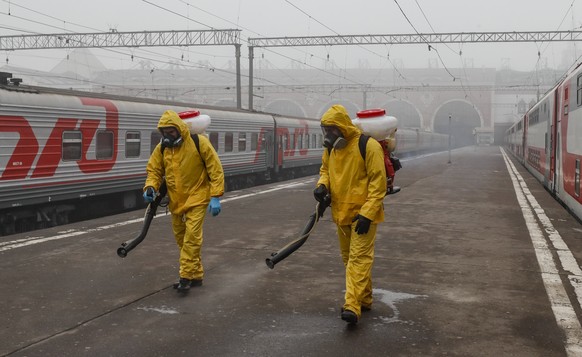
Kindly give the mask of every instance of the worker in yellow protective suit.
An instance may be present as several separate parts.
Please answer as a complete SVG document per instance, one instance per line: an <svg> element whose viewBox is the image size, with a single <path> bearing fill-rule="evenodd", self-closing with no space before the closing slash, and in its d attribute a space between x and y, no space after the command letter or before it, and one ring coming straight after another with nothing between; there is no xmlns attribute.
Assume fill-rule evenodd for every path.
<svg viewBox="0 0 582 357"><path fill-rule="evenodd" d="M190 134L188 127L175 111L167 110L161 117L158 124L158 130L162 133L163 138L153 151L147 165L147 177L144 187L144 199L148 202L153 201L165 176L169 201L169 209L172 215L172 228L180 253L179 281L173 286L181 292L187 291L190 287L202 285L204 272L201 260L201 248L203 241L203 223L207 209L214 216L218 215L221 210L219 197L224 194L224 175L221 163L217 154L212 145L206 136L194 134L198 136L199 148Z"/></svg>
<svg viewBox="0 0 582 357"><path fill-rule="evenodd" d="M328 149L324 150L319 178L313 195L320 203L328 193L331 197L332 217L337 226L337 231L342 259L345 266L346 284L345 302L342 309L341 318L352 325L358 322L362 310L369 310L372 305L372 288L371 273L374 257L374 246L377 224L384 220L383 200L386 193L386 173L384 165L384 155L380 144L370 137L365 144L365 162L359 147L361 132L352 122L345 108L340 105L334 105L321 117L321 125L324 135L324 144Z"/></svg>

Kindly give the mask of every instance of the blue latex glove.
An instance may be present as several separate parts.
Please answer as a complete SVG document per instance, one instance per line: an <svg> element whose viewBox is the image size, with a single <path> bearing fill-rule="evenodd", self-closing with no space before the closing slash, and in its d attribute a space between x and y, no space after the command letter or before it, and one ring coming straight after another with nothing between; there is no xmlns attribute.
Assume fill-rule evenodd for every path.
<svg viewBox="0 0 582 357"><path fill-rule="evenodd" d="M208 209L209 212L211 212L212 216L216 216L221 212L221 208L220 201L218 197L212 197L209 204Z"/></svg>
<svg viewBox="0 0 582 357"><path fill-rule="evenodd" d="M157 195L153 187L147 187L143 194L144 201L147 203L152 203Z"/></svg>

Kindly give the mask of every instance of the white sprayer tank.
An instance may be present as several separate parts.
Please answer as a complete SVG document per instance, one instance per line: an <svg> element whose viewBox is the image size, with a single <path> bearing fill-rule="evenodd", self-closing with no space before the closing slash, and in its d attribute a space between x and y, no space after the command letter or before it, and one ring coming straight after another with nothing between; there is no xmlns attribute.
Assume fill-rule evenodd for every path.
<svg viewBox="0 0 582 357"><path fill-rule="evenodd" d="M200 111L194 110L185 111L178 113L178 114L183 121L188 127L191 134L203 134L210 124L211 120L209 116L200 113Z"/></svg>
<svg viewBox="0 0 582 357"><path fill-rule="evenodd" d="M398 123L397 118L386 115L385 109L371 109L358 112L356 118L351 121L365 134L370 136L379 141L385 140L387 138L396 130Z"/></svg>

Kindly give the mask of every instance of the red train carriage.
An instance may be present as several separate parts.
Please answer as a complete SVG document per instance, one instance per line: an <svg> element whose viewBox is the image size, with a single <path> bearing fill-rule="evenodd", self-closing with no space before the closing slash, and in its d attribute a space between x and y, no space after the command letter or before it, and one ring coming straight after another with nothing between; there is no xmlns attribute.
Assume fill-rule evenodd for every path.
<svg viewBox="0 0 582 357"><path fill-rule="evenodd" d="M582 220L582 203L580 178L582 154L582 68L578 66L553 88L537 103L526 114L524 118L512 126L506 133L505 142L507 147L544 186L578 218Z"/></svg>

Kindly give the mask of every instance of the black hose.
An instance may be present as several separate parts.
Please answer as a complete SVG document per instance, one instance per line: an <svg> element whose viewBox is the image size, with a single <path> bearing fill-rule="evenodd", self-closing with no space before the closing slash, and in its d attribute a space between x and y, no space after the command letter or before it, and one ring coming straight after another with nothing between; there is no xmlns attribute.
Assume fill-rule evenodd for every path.
<svg viewBox="0 0 582 357"><path fill-rule="evenodd" d="M325 210L329 206L331 199L328 194L322 202L318 202L314 213L310 217L308 222L302 231L299 238L291 242L277 252L271 254L271 257L266 259L266 265L271 269L273 269L277 263L281 261L290 255L302 246L307 240L310 234L313 230L320 217L322 216Z"/></svg>
<svg viewBox="0 0 582 357"><path fill-rule="evenodd" d="M164 179L159 189L159 192L154 201L150 203L146 209L143 225L141 231L138 236L127 241L121 244L121 247L117 249L117 255L122 258L125 258L129 252L139 245L145 238L149 229L151 223L153 219L156 214L157 209L161 201L167 193L167 187Z"/></svg>

